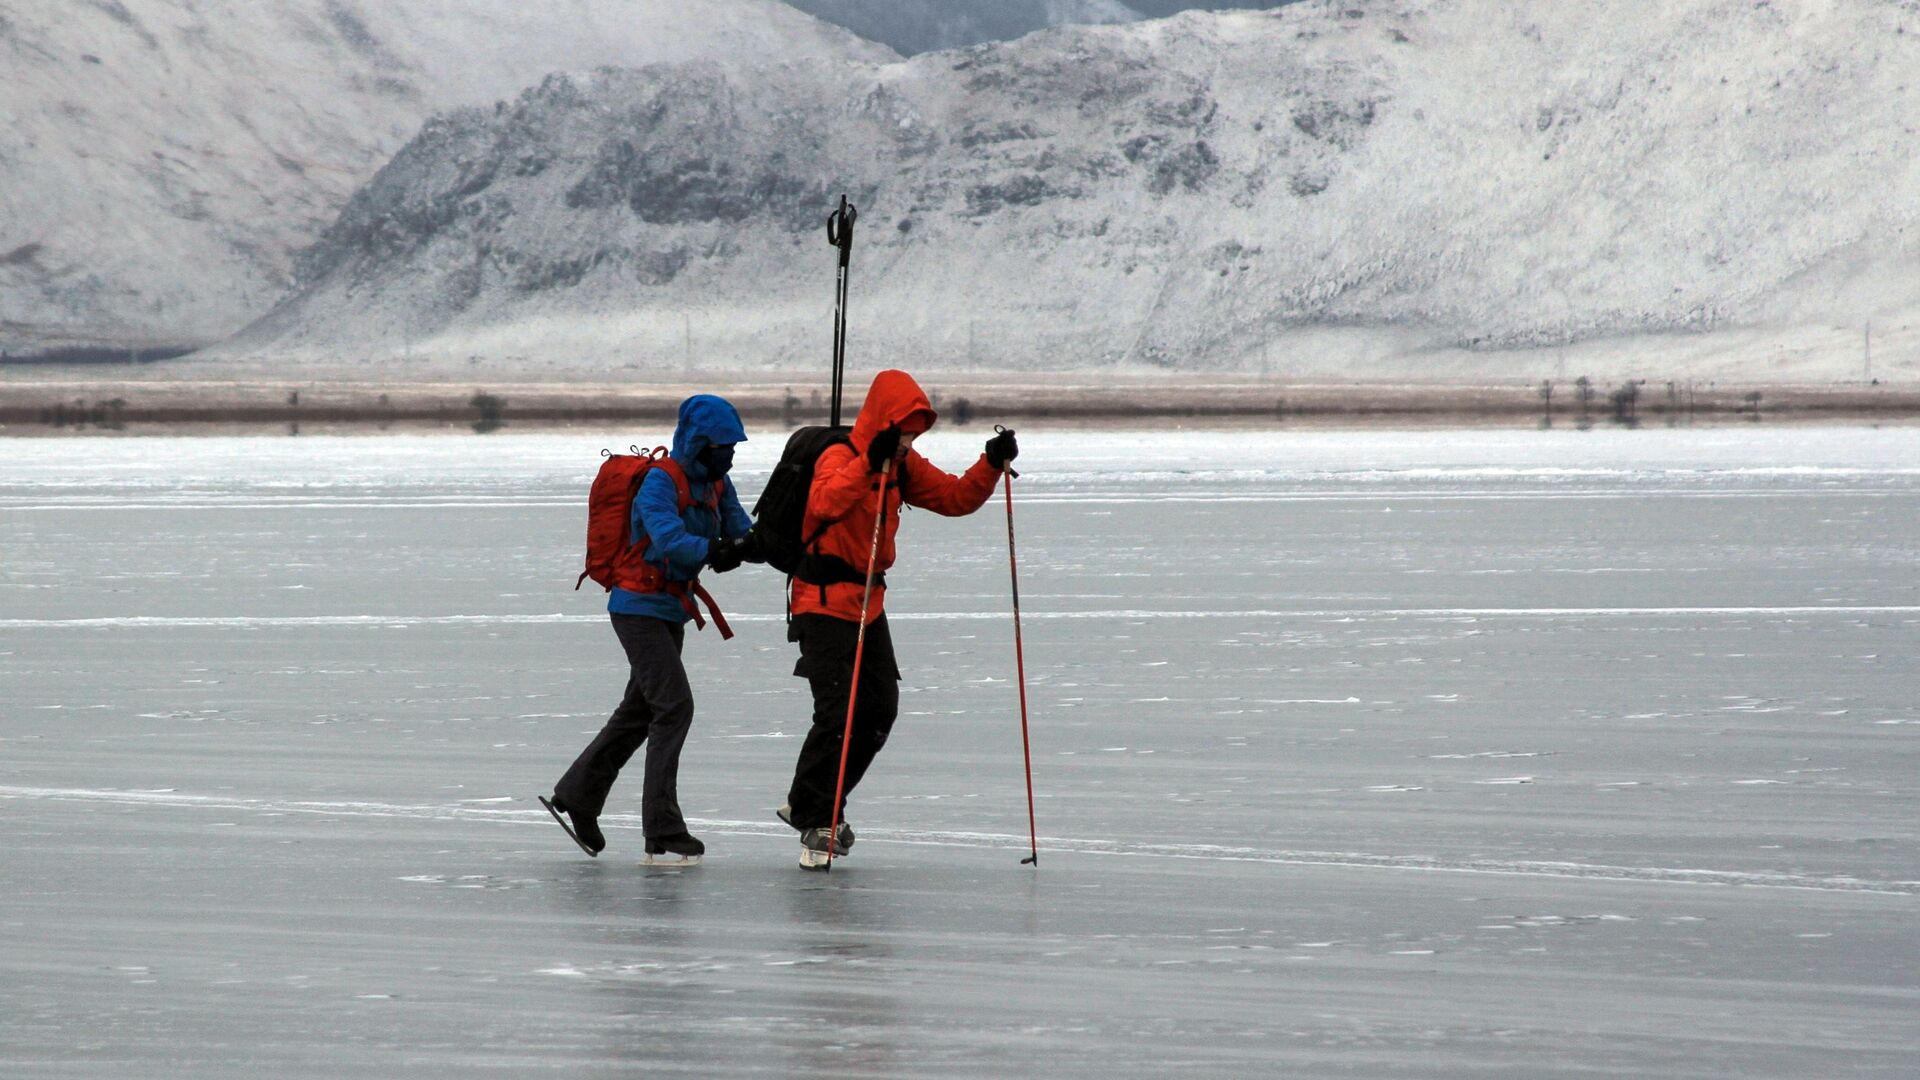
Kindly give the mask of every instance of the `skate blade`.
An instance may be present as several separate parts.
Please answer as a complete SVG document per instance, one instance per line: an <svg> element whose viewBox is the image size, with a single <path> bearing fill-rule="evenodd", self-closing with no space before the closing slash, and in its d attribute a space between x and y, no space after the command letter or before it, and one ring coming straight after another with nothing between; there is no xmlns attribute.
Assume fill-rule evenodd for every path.
<svg viewBox="0 0 1920 1080"><path fill-rule="evenodd" d="M641 861L640 865L649 867L662 868L686 868L696 866L702 862L703 856L684 856L667 853L665 854L647 854Z"/></svg>
<svg viewBox="0 0 1920 1080"><path fill-rule="evenodd" d="M548 799L543 796L537 796L538 800L571 839L590 857L597 857L598 853L581 840L574 831L570 824Z"/></svg>

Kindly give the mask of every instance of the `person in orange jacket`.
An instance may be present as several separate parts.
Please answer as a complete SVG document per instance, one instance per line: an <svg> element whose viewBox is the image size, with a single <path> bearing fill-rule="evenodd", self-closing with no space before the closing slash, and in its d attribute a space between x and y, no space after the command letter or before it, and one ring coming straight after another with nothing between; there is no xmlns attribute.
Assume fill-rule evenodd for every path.
<svg viewBox="0 0 1920 1080"><path fill-rule="evenodd" d="M983 506L1018 449L1013 431L1003 431L988 441L982 455L960 476L949 475L911 448L916 437L931 428L938 417L921 387L905 372L889 369L876 375L846 443L831 445L817 457L801 534L812 539L791 582L789 639L800 644L794 674L808 679L813 699L812 726L801 748L788 798L778 815L802 834L802 868L823 868L829 854L845 855L855 840L842 812L837 836L829 840L860 618L877 509L882 519L850 745L846 753L845 793L852 793L888 737L898 712L900 675L884 613L885 571L892 565L902 503L951 517L970 514ZM883 497L879 489L886 463L893 463Z"/></svg>

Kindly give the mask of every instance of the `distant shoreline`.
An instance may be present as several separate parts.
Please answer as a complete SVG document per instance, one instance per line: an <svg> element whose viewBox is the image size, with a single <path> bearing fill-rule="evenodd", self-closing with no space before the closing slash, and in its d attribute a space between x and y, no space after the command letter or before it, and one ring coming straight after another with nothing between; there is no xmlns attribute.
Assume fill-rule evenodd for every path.
<svg viewBox="0 0 1920 1080"><path fill-rule="evenodd" d="M1682 381L1589 386L1584 401L1577 382L1355 382L1217 377L1184 378L993 375L972 372L921 378L945 418L954 423L1041 423L1056 426L1412 427L1749 422L1920 422L1920 383L1777 384ZM681 399L706 390L729 396L749 422L790 426L826 421L825 391L797 380L720 374L631 383L467 381L397 383L276 379L55 378L41 368L32 378L0 377L0 435L22 436L101 431L162 434L233 433L239 430L538 429L672 423ZM860 388L854 385L844 411L857 409Z"/></svg>

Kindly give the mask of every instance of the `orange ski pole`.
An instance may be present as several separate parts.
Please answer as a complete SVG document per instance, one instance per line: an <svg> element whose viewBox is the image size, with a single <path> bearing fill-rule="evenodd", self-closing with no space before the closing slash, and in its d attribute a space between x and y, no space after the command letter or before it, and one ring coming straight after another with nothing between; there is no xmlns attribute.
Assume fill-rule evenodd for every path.
<svg viewBox="0 0 1920 1080"><path fill-rule="evenodd" d="M872 594L874 571L886 507L886 494L893 467L891 458L882 467L880 493L867 567L845 725L839 763L832 817L828 834L826 871L830 873L838 832L848 756L851 742L870 600Z"/></svg>
<svg viewBox="0 0 1920 1080"><path fill-rule="evenodd" d="M1017 474L1009 467L1004 470L1004 488L1008 530L1010 574L1011 579L1021 723L1029 812L1031 855L1021 863L1037 866L1037 829L1035 822L1030 742L1028 728L1028 716L1019 602L1011 481Z"/></svg>

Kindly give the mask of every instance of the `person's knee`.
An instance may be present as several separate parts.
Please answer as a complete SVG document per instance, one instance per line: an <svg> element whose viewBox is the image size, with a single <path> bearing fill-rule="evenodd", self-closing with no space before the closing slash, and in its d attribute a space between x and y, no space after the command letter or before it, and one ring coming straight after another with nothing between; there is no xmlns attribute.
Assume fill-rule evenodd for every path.
<svg viewBox="0 0 1920 1080"><path fill-rule="evenodd" d="M694 712L690 700L684 708L656 710L649 731L650 736L657 741L670 741L676 738L683 738L691 729L694 717Z"/></svg>
<svg viewBox="0 0 1920 1080"><path fill-rule="evenodd" d="M615 709L609 718L606 727L617 732L645 732L651 724L654 713L644 700L631 698L622 701Z"/></svg>
<svg viewBox="0 0 1920 1080"><path fill-rule="evenodd" d="M657 715L666 716L691 715L694 708L694 698L690 683L683 678L658 680L646 689L644 696L648 707Z"/></svg>
<svg viewBox="0 0 1920 1080"><path fill-rule="evenodd" d="M656 696L652 704L656 712L678 715L683 714L691 717L695 707L694 697L689 686L682 684L676 687L670 688Z"/></svg>
<svg viewBox="0 0 1920 1080"><path fill-rule="evenodd" d="M899 698L897 688L894 684L889 683L884 691L876 690L870 703L862 702L857 708L857 725L876 751L884 745L897 718Z"/></svg>
<svg viewBox="0 0 1920 1080"><path fill-rule="evenodd" d="M900 697L898 683L892 679L878 680L862 687L862 698L858 708L876 728L889 728L898 713Z"/></svg>

